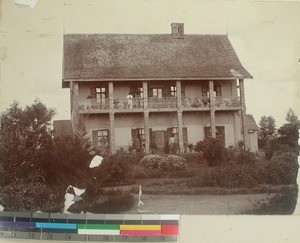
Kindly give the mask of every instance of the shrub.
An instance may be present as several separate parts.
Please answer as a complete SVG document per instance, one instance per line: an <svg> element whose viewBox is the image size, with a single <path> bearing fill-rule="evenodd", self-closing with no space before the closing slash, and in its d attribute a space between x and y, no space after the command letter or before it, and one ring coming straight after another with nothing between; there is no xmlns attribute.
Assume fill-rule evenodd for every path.
<svg viewBox="0 0 300 243"><path fill-rule="evenodd" d="M140 164L146 167L157 168L158 168L159 164L163 161L164 161L164 158L162 156L158 155L146 155L140 162Z"/></svg>
<svg viewBox="0 0 300 243"><path fill-rule="evenodd" d="M206 162L204 158L203 159L203 154L201 153L187 153L189 154L184 154L183 157L185 160L187 164L192 165L206 165Z"/></svg>
<svg viewBox="0 0 300 243"><path fill-rule="evenodd" d="M125 182L130 176L131 171L133 168L133 163L135 163L134 156L135 155L130 155L123 152L104 158L101 165L97 170L95 174L95 175L97 179L97 184L116 184Z"/></svg>
<svg viewBox="0 0 300 243"><path fill-rule="evenodd" d="M258 160L254 153L253 153L248 150L247 151L243 150L239 150L236 154L235 152L233 159L232 157L234 163L239 164L253 164L257 162L258 162Z"/></svg>
<svg viewBox="0 0 300 243"><path fill-rule="evenodd" d="M40 182L26 183L20 180L4 187L1 191L1 197L0 204L3 205L5 211L33 211L54 212L60 212L63 207L64 201L64 191L57 187L48 187L44 184Z"/></svg>
<svg viewBox="0 0 300 243"><path fill-rule="evenodd" d="M183 157L175 155L169 155L166 159L161 161L158 165L160 170L167 171L174 171L184 169L186 165L185 160Z"/></svg>
<svg viewBox="0 0 300 243"><path fill-rule="evenodd" d="M83 200L77 202L71 205L68 211L74 213L80 213L81 211L85 212L96 213L119 213L128 210L132 208L134 204L134 200L133 195L129 192L118 189L106 190L101 189L97 190L93 190L89 191L82 195Z"/></svg>
<svg viewBox="0 0 300 243"><path fill-rule="evenodd" d="M297 202L298 193L298 189L293 187L291 188L285 188L283 192L278 193L273 197L265 202L263 201L257 203L254 209L247 210L241 213L243 214L264 215L276 215L274 214L281 215L291 214L294 212Z"/></svg>
<svg viewBox="0 0 300 243"><path fill-rule="evenodd" d="M195 150L203 153L203 156L207 162L208 165L211 166L217 166L221 164L224 151L224 147L218 138L208 138L198 143L197 143L195 147Z"/></svg>
<svg viewBox="0 0 300 243"><path fill-rule="evenodd" d="M266 169L268 172L267 183L276 185L281 184L288 185L292 184L296 184L296 180L298 171L297 155L293 153L285 153L279 155L275 157L270 161L266 164Z"/></svg>

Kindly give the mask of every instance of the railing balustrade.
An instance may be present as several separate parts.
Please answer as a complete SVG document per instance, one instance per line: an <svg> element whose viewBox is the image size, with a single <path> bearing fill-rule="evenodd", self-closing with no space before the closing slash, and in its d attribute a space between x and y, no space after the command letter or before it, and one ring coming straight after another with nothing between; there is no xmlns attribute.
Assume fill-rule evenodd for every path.
<svg viewBox="0 0 300 243"><path fill-rule="evenodd" d="M182 101L181 103L183 108L209 108L210 102L209 103L209 98L196 98L184 97L181 99Z"/></svg>
<svg viewBox="0 0 300 243"><path fill-rule="evenodd" d="M105 110L109 109L109 98L102 98L100 99L92 99L80 100L79 103L79 111L85 112L86 111L94 111Z"/></svg>
<svg viewBox="0 0 300 243"><path fill-rule="evenodd" d="M215 106L218 107L239 107L240 105L240 99L238 98L228 98L220 97L216 97Z"/></svg>
<svg viewBox="0 0 300 243"><path fill-rule="evenodd" d="M79 112L105 111L110 109L110 105L109 98L103 98L101 99L88 99L79 101ZM144 109L144 100L141 98L133 98L131 99L114 99L112 108L116 110L137 109ZM177 97L148 97L148 106L150 109L171 108L177 108ZM192 109L203 108L205 109L210 107L210 100L206 97L200 98L182 97L181 102L182 108ZM225 107L223 108L240 107L240 98L233 98L215 97L215 107L220 108Z"/></svg>
<svg viewBox="0 0 300 243"><path fill-rule="evenodd" d="M141 98L133 98L131 99L114 99L113 105L115 110L116 108L117 110L121 109L140 109L144 107L143 103L143 99Z"/></svg>
<svg viewBox="0 0 300 243"><path fill-rule="evenodd" d="M176 97L149 97L148 100L149 100L148 103L149 108L177 108L177 101Z"/></svg>

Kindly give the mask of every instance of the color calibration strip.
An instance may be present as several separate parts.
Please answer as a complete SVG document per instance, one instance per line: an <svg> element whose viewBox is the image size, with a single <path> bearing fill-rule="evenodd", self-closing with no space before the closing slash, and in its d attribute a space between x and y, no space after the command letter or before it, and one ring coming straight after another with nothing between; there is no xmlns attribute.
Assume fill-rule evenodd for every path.
<svg viewBox="0 0 300 243"><path fill-rule="evenodd" d="M0 212L0 237L5 238L33 239L46 240L92 241L117 241L156 242L176 242L179 230L179 215L172 215L168 214L164 215L148 214L71 214L47 213L13 212Z"/></svg>

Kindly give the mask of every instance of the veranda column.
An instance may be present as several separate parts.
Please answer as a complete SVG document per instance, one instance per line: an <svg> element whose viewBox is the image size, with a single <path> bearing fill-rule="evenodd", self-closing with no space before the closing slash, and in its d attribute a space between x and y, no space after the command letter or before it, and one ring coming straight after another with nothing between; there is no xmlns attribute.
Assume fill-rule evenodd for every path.
<svg viewBox="0 0 300 243"><path fill-rule="evenodd" d="M114 154L116 152L115 147L115 117L113 104L114 98L113 86L113 82L109 82L109 118L110 136L110 150L111 154Z"/></svg>
<svg viewBox="0 0 300 243"><path fill-rule="evenodd" d="M78 82L75 82L71 81L70 83L71 95L71 120L73 133L77 132L76 131L76 125L79 113L79 87Z"/></svg>
<svg viewBox="0 0 300 243"><path fill-rule="evenodd" d="M210 106L210 120L211 132L211 136L212 138L216 138L216 134L215 119L215 100L214 89L214 85L213 81L209 81L209 90Z"/></svg>
<svg viewBox="0 0 300 243"><path fill-rule="evenodd" d="M149 117L148 99L148 85L146 81L144 81L143 84L143 96L144 114L144 121L145 139L145 153L148 154L150 150L150 133L149 128L150 130Z"/></svg>
<svg viewBox="0 0 300 243"><path fill-rule="evenodd" d="M246 111L245 98L244 85L244 81L243 79L239 79L240 98L241 106L241 120L242 124L241 124L243 135L242 133L243 140L244 146L245 144L245 149L248 149L249 147L249 145L246 138L246 133L247 133L245 124L246 118Z"/></svg>
<svg viewBox="0 0 300 243"><path fill-rule="evenodd" d="M180 154L183 154L184 152L183 133L183 123L182 118L183 116L181 102L181 81L176 81L176 85L177 103L177 116L178 132L178 136L179 148Z"/></svg>

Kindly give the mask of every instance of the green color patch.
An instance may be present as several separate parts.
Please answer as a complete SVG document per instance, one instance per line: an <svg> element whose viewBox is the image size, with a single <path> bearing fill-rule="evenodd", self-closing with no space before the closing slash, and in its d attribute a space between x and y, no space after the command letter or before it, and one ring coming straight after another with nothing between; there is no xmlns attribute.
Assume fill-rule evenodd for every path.
<svg viewBox="0 0 300 243"><path fill-rule="evenodd" d="M118 230L120 229L119 225L109 224L77 224L77 229L97 229L114 230Z"/></svg>

